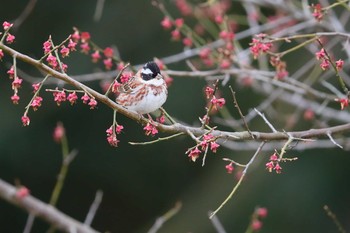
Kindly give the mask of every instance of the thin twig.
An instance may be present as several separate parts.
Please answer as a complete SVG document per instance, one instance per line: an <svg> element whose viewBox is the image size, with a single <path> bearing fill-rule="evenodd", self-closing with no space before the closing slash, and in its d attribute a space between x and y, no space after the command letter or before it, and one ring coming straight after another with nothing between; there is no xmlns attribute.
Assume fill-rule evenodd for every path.
<svg viewBox="0 0 350 233"><path fill-rule="evenodd" d="M16 194L18 190L12 185L0 179L0 197L6 201L28 212L33 214L37 217L53 225L58 229L65 232L90 233L97 233L97 231L88 226L84 225L76 220L63 213L59 211L55 208L49 205L30 195L23 198L18 198Z"/></svg>
<svg viewBox="0 0 350 233"><path fill-rule="evenodd" d="M149 230L148 233L156 233L163 225L163 224L179 212L182 206L182 204L181 202L177 202L174 207L167 212L165 214L160 217L158 217L153 225Z"/></svg>
<svg viewBox="0 0 350 233"><path fill-rule="evenodd" d="M105 0L97 0L97 2L94 15L93 18L94 21L97 22L100 20L102 15L104 6Z"/></svg>
<svg viewBox="0 0 350 233"><path fill-rule="evenodd" d="M31 213L28 216L25 227L23 233L30 233L35 219L35 215Z"/></svg>
<svg viewBox="0 0 350 233"><path fill-rule="evenodd" d="M219 219L215 214L211 219L210 217L210 220L215 229L217 233L226 233L226 231L223 226ZM209 217L210 215L212 212L213 211L209 211L208 213Z"/></svg>
<svg viewBox="0 0 350 233"><path fill-rule="evenodd" d="M228 196L216 210L210 214L209 219L213 218L213 216L217 214L232 197L234 195L241 184L245 176L250 165L252 164L256 157L260 152L265 144L265 142L261 142L259 147L258 148L255 153L247 164L244 170L243 171L241 176L237 183L233 188L231 192Z"/></svg>
<svg viewBox="0 0 350 233"><path fill-rule="evenodd" d="M33 11L37 2L37 0L29 0L26 6L20 15L13 23L13 27L16 31L21 25Z"/></svg>
<svg viewBox="0 0 350 233"><path fill-rule="evenodd" d="M100 205L103 197L103 192L102 190L98 190L96 193L95 198L91 206L90 207L89 211L84 222L85 225L90 226L93 220Z"/></svg>
<svg viewBox="0 0 350 233"><path fill-rule="evenodd" d="M239 106L238 102L236 98L235 93L230 85L229 87L231 91L235 107L236 107L238 111L241 118L242 119L246 129L253 139L254 139L254 135L252 134L250 130L243 114Z"/></svg>
<svg viewBox="0 0 350 233"><path fill-rule="evenodd" d="M328 217L331 219L338 229L338 231L342 233L346 233L346 231L343 227L342 225L337 218L337 216L332 212L328 206L329 205L326 205L323 207Z"/></svg>
<svg viewBox="0 0 350 233"><path fill-rule="evenodd" d="M256 111L259 115L265 122L274 133L278 132L277 131L273 126L267 119L265 116L265 115L255 108L254 107L255 113Z"/></svg>
<svg viewBox="0 0 350 233"><path fill-rule="evenodd" d="M337 146L342 149L343 149L343 146L342 146L335 141L330 132L328 132L327 135L333 144Z"/></svg>
<svg viewBox="0 0 350 233"><path fill-rule="evenodd" d="M129 144L134 145L147 145L152 144L157 142L171 139L181 135L184 135L184 133L180 132L182 133L176 133L178 134L171 135L167 137L159 138L155 140L146 142L128 142Z"/></svg>

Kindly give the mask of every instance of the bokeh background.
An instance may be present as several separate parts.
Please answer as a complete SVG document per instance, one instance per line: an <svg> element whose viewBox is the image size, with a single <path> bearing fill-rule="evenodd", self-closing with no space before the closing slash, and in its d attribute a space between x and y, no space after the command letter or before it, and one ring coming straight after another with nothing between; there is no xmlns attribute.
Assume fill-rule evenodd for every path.
<svg viewBox="0 0 350 233"><path fill-rule="evenodd" d="M11 86L6 74L10 60L5 60L0 65L0 177L13 184L17 180L31 190L31 194L45 202L49 200L62 161L60 147L52 138L53 129L60 120L65 126L70 148L79 150L78 155L71 164L66 182L57 206L59 210L83 222L97 190L104 190L103 200L92 225L96 229L102 232L148 232L156 218L170 209L180 200L183 208L161 228L159 232L216 232L208 218L208 211L216 208L226 197L236 182L235 175L227 175L221 157L228 156L245 164L254 152L232 152L221 148L217 155L209 154L205 168L199 163L191 163L184 153L193 143L189 138L183 137L146 146L131 146L126 142L151 140L143 134L142 127L122 116L118 116L119 121L126 128L119 138L121 142L118 148L111 148L106 141L105 130L111 125L113 112L101 104L96 111L80 104L72 107L67 104L57 107L49 93L43 94L44 99L43 106L36 112L30 112L31 122L30 127L22 127L20 120L25 106L31 97L30 84L26 83L20 91L21 101L17 107L10 102ZM227 232L244 232L250 221L251 215L257 206L268 208L268 216L263 222L262 232L337 232L335 225L325 214L323 207L327 203L345 227L350 230L350 160L349 153L335 148L300 152L290 151L291 155L300 157L296 162L284 164L283 174L278 175L266 172L264 165L271 153L266 151L258 157L237 194L223 209L218 216ZM149 1L127 0L107 0L100 20L95 22L93 18L97 1L70 0L52 1L39 0L31 14L15 32L16 42L13 47L26 54L39 58L42 53L42 44L51 34L56 44L71 34L73 26L91 33L94 41L102 47L116 45L123 60L136 64L141 64L155 57L163 57L182 51L182 44L169 41L169 33L159 26L163 16ZM205 82L198 79L175 78L169 90L169 97L165 107L171 115L182 121L192 124L204 113L205 102L202 92ZM0 232L22 232L27 218L27 213L0 200ZM84 74L100 71L98 67L91 65L90 58L79 54L75 54L66 60L69 65L69 74ZM24 0L2 1L0 3L0 22L14 20L20 15L28 1ZM238 97L245 110L256 105L263 96L255 95L248 89L237 87ZM41 220L36 220L32 232L45 232L49 226ZM40 73L23 63L19 63L18 67L33 76L40 77ZM100 91L99 82L88 84ZM176 12L174 4L169 3L170 10ZM185 68L175 64L171 68ZM233 79L230 84L236 85Z"/></svg>

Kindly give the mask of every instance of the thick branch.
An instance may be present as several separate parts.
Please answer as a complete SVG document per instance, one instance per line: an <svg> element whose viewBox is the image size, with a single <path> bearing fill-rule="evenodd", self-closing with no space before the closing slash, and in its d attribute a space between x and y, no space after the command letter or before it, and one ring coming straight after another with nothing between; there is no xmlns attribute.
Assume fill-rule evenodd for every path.
<svg viewBox="0 0 350 233"><path fill-rule="evenodd" d="M0 44L0 48L2 48L4 52L12 56L16 56L17 59L25 62L34 66L40 70L75 87L82 90L87 91L99 101L103 103L112 109L116 110L121 114L133 120L143 124L147 123L147 120L135 112L129 111L116 103L104 95L75 80L66 74L61 73L52 69L48 66L28 56L18 52L1 43ZM264 141L269 140L285 140L290 137L284 132L280 132L266 133L253 131L249 134L248 132L230 132L217 130L213 130L212 133L215 137L233 141L238 140L252 140L251 134L258 140ZM303 131L289 132L290 135L295 138L319 138L317 137L327 136L327 132L332 134L350 131L350 123L327 128L318 129L314 129ZM177 124L169 125L157 124L156 126L160 131L172 134L181 132L186 134L190 133L196 136L203 135L209 131L201 128L187 126L182 124L176 123Z"/></svg>
<svg viewBox="0 0 350 233"><path fill-rule="evenodd" d="M8 202L13 204L25 210L29 213L42 219L53 225L58 229L66 232L89 233L97 233L97 231L88 226L83 224L61 212L52 206L45 203L29 195L20 199L16 196L17 190L15 187L0 179L0 197Z"/></svg>

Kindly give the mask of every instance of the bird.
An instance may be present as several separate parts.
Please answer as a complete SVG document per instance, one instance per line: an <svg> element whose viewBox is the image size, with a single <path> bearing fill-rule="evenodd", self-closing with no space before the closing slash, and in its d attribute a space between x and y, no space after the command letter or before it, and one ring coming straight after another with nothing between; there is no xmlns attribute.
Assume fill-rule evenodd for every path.
<svg viewBox="0 0 350 233"><path fill-rule="evenodd" d="M118 90L119 94L116 98L116 102L127 109L134 111L142 115L151 113L155 111L161 107L166 102L168 94L167 86L163 76L157 64L153 61L149 61L133 76L125 83L119 86Z"/></svg>

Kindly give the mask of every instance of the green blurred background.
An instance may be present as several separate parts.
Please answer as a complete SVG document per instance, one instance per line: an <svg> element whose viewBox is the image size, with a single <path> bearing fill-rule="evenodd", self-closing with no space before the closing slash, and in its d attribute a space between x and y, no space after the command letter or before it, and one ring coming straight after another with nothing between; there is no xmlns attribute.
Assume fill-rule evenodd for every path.
<svg viewBox="0 0 350 233"><path fill-rule="evenodd" d="M122 116L118 116L119 121L126 128L119 138L121 142L119 148L112 148L106 143L105 130L112 124L112 110L101 105L93 111L80 104L72 107L67 104L57 108L50 94L43 94L44 99L43 106L36 112L30 112L31 122L30 127L22 127L20 120L25 106L31 97L29 83L25 84L20 92L21 100L17 107L10 102L11 88L6 72L10 60L5 60L0 66L0 115L0 177L12 184L17 179L31 190L31 194L45 202L49 200L61 162L60 146L53 141L51 133L59 120L64 124L71 149L76 149L80 152L71 165L66 182L57 206L63 212L78 220L83 221L98 188L104 191L103 200L92 225L96 230L115 232L148 232L157 217L173 207L177 201L181 201L183 206L180 212L163 226L159 232L215 232L207 214L209 210L215 209L226 197L236 182L235 176L226 174L221 157L228 156L245 164L254 152L231 152L221 148L217 155L209 154L205 168L189 161L184 153L194 143L188 138L184 137L147 146L130 146L127 141L143 141L151 139L143 135L142 127ZM271 152L264 152L259 156L237 194L218 215L227 232L244 232L256 206L267 207L269 212L261 232L337 232L336 227L322 209L326 203L337 215L346 228L350 230L350 162L349 153L336 149L299 152L291 151L291 156L298 156L299 160L284 165L282 175L267 173L264 166ZM25 54L39 58L42 53L42 44L51 34L56 44L71 34L73 26L90 32L95 42L102 47L117 45L123 60L137 65L153 58L166 56L182 51L182 46L169 40L169 33L163 30L160 25L163 15L147 1L130 0L126 1L105 1L102 18L97 22L92 21L97 1L49 1L39 0L31 14L15 33L17 42L12 46ZM172 116L191 124L204 114L205 101L202 96L203 80L175 78L165 107ZM0 232L22 232L28 214L2 201L0 205ZM15 20L28 2L23 0L2 1L0 3L0 22ZM91 65L90 58L75 53L66 61L69 65L69 74L82 74L100 71ZM238 97L243 100L242 104L253 108L263 96L255 96L244 89L238 91ZM31 232L45 232L49 225L37 219ZM32 75L40 77L40 73L23 63L19 63L18 67ZM90 83L93 88L100 90L99 83Z"/></svg>

